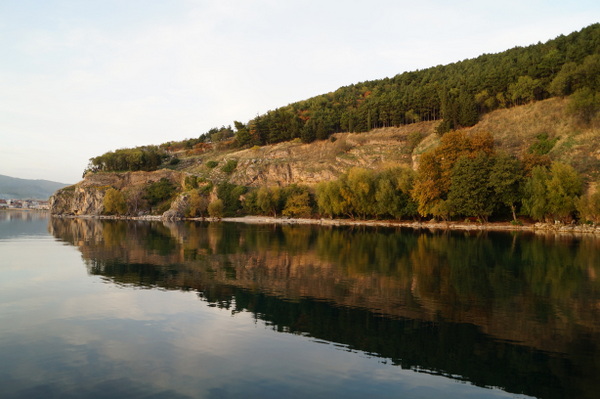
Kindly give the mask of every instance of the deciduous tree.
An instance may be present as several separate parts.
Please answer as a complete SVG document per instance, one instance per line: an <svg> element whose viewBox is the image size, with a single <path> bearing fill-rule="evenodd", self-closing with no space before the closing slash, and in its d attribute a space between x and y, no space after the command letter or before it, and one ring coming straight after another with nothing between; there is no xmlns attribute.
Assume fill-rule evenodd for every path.
<svg viewBox="0 0 600 399"><path fill-rule="evenodd" d="M103 201L104 213L111 215L122 215L126 213L127 209L127 204L125 200L124 196L121 191L113 188L109 188L106 192Z"/></svg>

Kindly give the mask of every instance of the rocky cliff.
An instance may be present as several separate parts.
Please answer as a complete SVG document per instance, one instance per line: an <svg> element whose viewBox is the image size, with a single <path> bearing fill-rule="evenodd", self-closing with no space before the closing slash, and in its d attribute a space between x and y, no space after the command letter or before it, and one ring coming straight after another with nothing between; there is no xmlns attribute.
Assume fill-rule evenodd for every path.
<svg viewBox="0 0 600 399"><path fill-rule="evenodd" d="M57 215L102 215L104 211L103 200L108 189L112 188L121 191L128 201L128 216L140 216L148 213L148 207L136 207L135 202L143 202L144 190L150 184L166 178L176 186L179 195L174 198L168 209L162 209L159 213L165 218L181 218L188 204L188 196L185 192L185 177L194 176L204 184L213 183L213 187L224 181L245 187L282 186L297 184L314 185L320 182L335 179L355 166L370 168L381 168L391 165L401 165L415 168L417 154L436 143L438 138L434 131L435 123L431 122L400 128L392 128L376 130L367 135L344 133L334 135L332 139L306 144L296 141L236 151L214 151L199 157L184 157L177 171L164 169L152 172L108 172L88 173L81 182L57 191L51 198L51 213ZM227 171L224 167L229 161L234 161L236 166ZM215 199L217 194L213 191L210 199Z"/></svg>
<svg viewBox="0 0 600 399"><path fill-rule="evenodd" d="M111 173L88 173L82 181L76 184L57 191L50 199L50 205L51 213L55 215L101 215L104 210L103 200L108 189L113 188L120 191L133 198L137 197L141 202L143 188L152 183L165 179L171 182L174 186L179 188L183 187L187 173L163 169L158 171L150 172L139 171L135 172Z"/></svg>
<svg viewBox="0 0 600 399"><path fill-rule="evenodd" d="M439 137L435 132L436 122L425 122L396 128L375 129L367 134L353 133L337 133L329 139L305 144L299 140L235 151L215 151L204 154L193 159L185 159L181 166L182 169L212 181L228 180L233 183L250 187L271 186L283 186L295 183L309 185L314 185L320 182L335 179L355 166L377 169L392 165L415 168L418 155L438 142ZM229 161L237 161L237 167L229 173L222 172L222 167ZM211 163L217 167L210 167Z"/></svg>

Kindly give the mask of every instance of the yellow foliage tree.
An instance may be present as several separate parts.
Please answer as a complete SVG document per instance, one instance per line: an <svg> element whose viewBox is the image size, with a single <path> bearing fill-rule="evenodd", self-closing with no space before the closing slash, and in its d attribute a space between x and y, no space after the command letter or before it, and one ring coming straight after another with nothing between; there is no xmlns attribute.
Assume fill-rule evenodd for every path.
<svg viewBox="0 0 600 399"><path fill-rule="evenodd" d="M104 212L105 214L114 215L114 214L119 215L125 214L127 210L127 204L125 200L124 196L121 191L111 188L106 191L103 201Z"/></svg>

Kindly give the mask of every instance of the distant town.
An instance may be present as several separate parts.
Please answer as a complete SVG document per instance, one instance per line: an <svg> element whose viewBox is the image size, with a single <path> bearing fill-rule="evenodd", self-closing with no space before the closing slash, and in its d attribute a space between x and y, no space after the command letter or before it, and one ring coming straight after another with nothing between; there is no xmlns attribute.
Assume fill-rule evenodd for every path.
<svg viewBox="0 0 600 399"><path fill-rule="evenodd" d="M49 210L49 200L34 200L12 199L0 199L0 210L12 209L39 210Z"/></svg>

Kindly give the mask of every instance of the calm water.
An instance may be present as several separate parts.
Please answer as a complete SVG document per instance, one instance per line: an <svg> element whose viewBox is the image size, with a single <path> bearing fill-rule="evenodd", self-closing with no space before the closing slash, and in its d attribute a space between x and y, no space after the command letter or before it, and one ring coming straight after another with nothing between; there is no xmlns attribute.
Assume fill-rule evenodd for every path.
<svg viewBox="0 0 600 399"><path fill-rule="evenodd" d="M572 238L520 234L419 232L393 229L182 223L133 222L51 219L39 214L0 212L0 397L5 398L225 398L229 397L288 398L320 397L459 398L597 398L600 387L600 238L590 237Z"/></svg>

